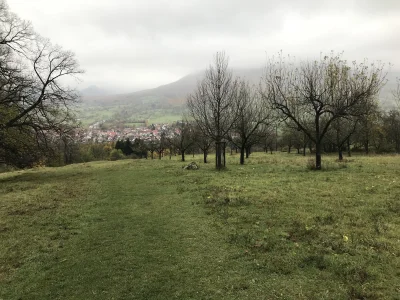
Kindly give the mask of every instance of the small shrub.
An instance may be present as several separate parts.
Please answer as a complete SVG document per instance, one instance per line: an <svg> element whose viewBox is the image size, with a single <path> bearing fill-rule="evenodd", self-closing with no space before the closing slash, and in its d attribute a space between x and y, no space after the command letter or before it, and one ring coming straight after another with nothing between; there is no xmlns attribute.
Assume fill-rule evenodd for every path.
<svg viewBox="0 0 400 300"><path fill-rule="evenodd" d="M38 160L38 161L33 163L32 166L34 168L42 168L46 167L46 164L44 159L40 159L42 160Z"/></svg>
<svg viewBox="0 0 400 300"><path fill-rule="evenodd" d="M306 166L308 170L316 170L315 160L313 158L309 158L307 161L307 162Z"/></svg>
<svg viewBox="0 0 400 300"><path fill-rule="evenodd" d="M112 161L114 161L125 158L123 153L120 149L113 149L110 153L110 160Z"/></svg>
<svg viewBox="0 0 400 300"><path fill-rule="evenodd" d="M0 164L0 173L11 172L17 170L17 168L4 164Z"/></svg>

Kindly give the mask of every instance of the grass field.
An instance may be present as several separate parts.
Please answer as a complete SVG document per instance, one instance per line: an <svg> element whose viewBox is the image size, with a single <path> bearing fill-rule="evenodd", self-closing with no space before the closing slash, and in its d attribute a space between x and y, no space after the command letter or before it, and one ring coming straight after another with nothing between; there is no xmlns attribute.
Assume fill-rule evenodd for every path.
<svg viewBox="0 0 400 300"><path fill-rule="evenodd" d="M113 126L117 123L134 123L138 120L149 120L149 124L171 123L182 119L182 106L159 107L161 108L153 107L151 101L146 105L141 105L133 103L129 104L102 105L98 104L81 104L77 114L77 117L80 121L83 128L87 128L88 126L100 121L106 120L109 125ZM139 124L140 126L144 126L143 124Z"/></svg>
<svg viewBox="0 0 400 300"><path fill-rule="evenodd" d="M323 157L323 171L316 172L307 169L308 158L295 155L254 153L243 167L238 164L239 156L228 156L228 168L220 172L214 171L212 163L203 165L201 156L186 159L199 162L200 169L195 171L183 170L178 158L157 160L130 160L81 164L58 168L45 168L0 174L0 299L288 299L400 299L400 156L355 157L344 163L337 163L334 157Z"/></svg>

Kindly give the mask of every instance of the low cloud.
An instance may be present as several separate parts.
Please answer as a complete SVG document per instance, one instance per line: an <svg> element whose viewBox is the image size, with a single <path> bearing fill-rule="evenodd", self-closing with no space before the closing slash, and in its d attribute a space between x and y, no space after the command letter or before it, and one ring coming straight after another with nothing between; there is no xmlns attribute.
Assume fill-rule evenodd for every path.
<svg viewBox="0 0 400 300"><path fill-rule="evenodd" d="M215 52L223 50L229 55L232 67L262 67L266 61L266 56L275 54L279 51L302 58L314 58L331 51L344 52L344 56L350 60L367 58L394 64L393 69L400 69L399 46L396 29L400 27L400 1L360 1L287 1L283 3L263 0L234 1L186 1L182 0L172 1L157 0L151 1L81 1L77 0L61 1L42 0L25 2L9 0L10 9L23 18L31 20L36 30L53 41L76 53L81 65L86 71L83 85L106 85L118 91L127 91L153 87L173 81L191 72L204 69L208 66Z"/></svg>

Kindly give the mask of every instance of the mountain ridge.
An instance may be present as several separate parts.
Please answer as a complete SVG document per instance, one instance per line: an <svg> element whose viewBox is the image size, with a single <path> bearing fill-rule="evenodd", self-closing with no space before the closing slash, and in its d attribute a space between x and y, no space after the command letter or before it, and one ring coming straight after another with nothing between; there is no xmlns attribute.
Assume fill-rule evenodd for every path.
<svg viewBox="0 0 400 300"><path fill-rule="evenodd" d="M153 102L176 105L180 105L184 104L188 95L195 90L198 83L204 75L204 71L198 71L186 75L176 81L162 85L157 87L129 93L117 94L110 94L106 91L96 86L92 86L86 89L85 93L82 93L82 98L84 103L97 104L101 105L146 103ZM382 105L385 108L392 106L391 92L396 86L396 78L400 77L400 72L389 72L387 75L388 82L381 91L380 97ZM242 68L240 69L231 69L233 75L246 80L250 82L250 84L259 84L263 74L263 68Z"/></svg>

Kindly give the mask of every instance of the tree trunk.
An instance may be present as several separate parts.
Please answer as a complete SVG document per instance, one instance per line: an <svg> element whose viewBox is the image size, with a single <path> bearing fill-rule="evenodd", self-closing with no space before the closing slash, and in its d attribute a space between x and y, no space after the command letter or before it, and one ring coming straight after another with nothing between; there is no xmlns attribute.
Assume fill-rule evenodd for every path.
<svg viewBox="0 0 400 300"><path fill-rule="evenodd" d="M224 142L223 146L224 144L223 153L223 161L224 165L223 165L225 169L226 165L226 154L225 149L226 151L225 144Z"/></svg>
<svg viewBox="0 0 400 300"><path fill-rule="evenodd" d="M249 157L251 153L251 147L249 146L245 148L246 158L250 158Z"/></svg>
<svg viewBox="0 0 400 300"><path fill-rule="evenodd" d="M181 161L184 162L185 162L185 152L183 151L181 151Z"/></svg>
<svg viewBox="0 0 400 300"><path fill-rule="evenodd" d="M347 149L348 157L351 157L351 151L350 144L350 140L348 137L347 142Z"/></svg>
<svg viewBox="0 0 400 300"><path fill-rule="evenodd" d="M340 145L338 148L338 155L339 161L342 161L343 159L343 153L342 148Z"/></svg>
<svg viewBox="0 0 400 300"><path fill-rule="evenodd" d="M365 153L367 156L369 153L369 142L370 138L368 137L370 137L369 132L368 121L366 121L366 122L363 127L364 127L365 133L364 141Z"/></svg>
<svg viewBox="0 0 400 300"><path fill-rule="evenodd" d="M221 144L220 139L217 139L216 144L216 169L218 169L218 170L222 169L222 162L221 155L222 157Z"/></svg>
<svg viewBox="0 0 400 300"><path fill-rule="evenodd" d="M218 148L216 144L215 151L215 166L218 170Z"/></svg>
<svg viewBox="0 0 400 300"><path fill-rule="evenodd" d="M319 114L315 116L315 121L316 139L316 170L321 170L322 166L321 165L321 161L322 143L322 138L320 135L320 116Z"/></svg>
<svg viewBox="0 0 400 300"><path fill-rule="evenodd" d="M364 142L365 152L368 156L369 152L369 138L368 127L367 130Z"/></svg>
<svg viewBox="0 0 400 300"><path fill-rule="evenodd" d="M396 153L399 154L400 152L400 141L396 141L396 147L395 145L396 151Z"/></svg>
<svg viewBox="0 0 400 300"><path fill-rule="evenodd" d="M244 163L245 157L244 159L245 155L245 148L243 145L240 150L240 164L243 165Z"/></svg>
<svg viewBox="0 0 400 300"><path fill-rule="evenodd" d="M207 152L205 149L203 152L203 159L204 163L207 163Z"/></svg>
<svg viewBox="0 0 400 300"><path fill-rule="evenodd" d="M316 146L316 164L315 166L316 170L321 170L322 166L321 165L321 152L322 148L321 145L321 141L317 141Z"/></svg>

